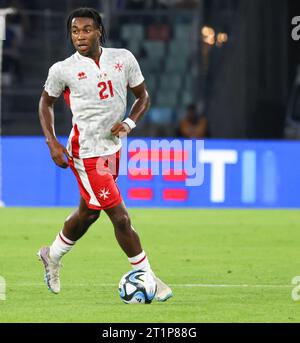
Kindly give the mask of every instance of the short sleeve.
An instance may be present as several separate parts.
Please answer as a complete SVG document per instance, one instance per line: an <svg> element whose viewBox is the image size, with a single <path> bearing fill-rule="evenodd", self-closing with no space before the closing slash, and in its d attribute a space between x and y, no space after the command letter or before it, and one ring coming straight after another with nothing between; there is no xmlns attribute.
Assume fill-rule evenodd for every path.
<svg viewBox="0 0 300 343"><path fill-rule="evenodd" d="M55 63L49 70L48 76L44 86L45 91L49 94L49 96L55 97L59 97L64 90L65 88L65 84L61 76L61 74L60 67L58 63Z"/></svg>
<svg viewBox="0 0 300 343"><path fill-rule="evenodd" d="M133 88L141 84L144 80L140 67L136 59L133 54L129 51L128 52L128 84L130 88Z"/></svg>

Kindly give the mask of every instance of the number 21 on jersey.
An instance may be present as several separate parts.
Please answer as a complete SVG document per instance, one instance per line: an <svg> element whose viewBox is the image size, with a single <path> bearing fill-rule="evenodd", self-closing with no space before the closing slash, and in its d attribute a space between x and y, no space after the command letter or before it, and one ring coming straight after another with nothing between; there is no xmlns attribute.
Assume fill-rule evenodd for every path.
<svg viewBox="0 0 300 343"><path fill-rule="evenodd" d="M114 97L114 93L112 84L111 80L107 81L108 82L103 81L98 83L98 87L100 88L99 95L101 100L107 99L109 97Z"/></svg>

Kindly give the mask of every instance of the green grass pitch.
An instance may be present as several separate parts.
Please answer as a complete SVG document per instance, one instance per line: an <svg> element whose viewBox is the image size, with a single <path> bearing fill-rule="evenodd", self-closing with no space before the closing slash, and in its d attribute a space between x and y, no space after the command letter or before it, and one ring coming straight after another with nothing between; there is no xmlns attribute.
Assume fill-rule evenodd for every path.
<svg viewBox="0 0 300 343"><path fill-rule="evenodd" d="M120 277L130 269L126 256L117 245L110 222L104 213L64 259L61 274L62 291L58 296L50 293L43 282L42 264L37 260L36 253L40 246L51 243L71 209L61 208L1 208L0 213L0 275L6 279L6 300L0 300L0 322L96 322L103 323L126 322L170 323L189 322L300 322L300 301L293 301L291 295L293 287L291 281L294 276L300 275L300 212L289 210L207 210L185 209L130 209L133 225L139 233L153 268L160 278L173 287L174 297L164 303L153 302L149 305L126 305L121 302L117 290Z"/></svg>

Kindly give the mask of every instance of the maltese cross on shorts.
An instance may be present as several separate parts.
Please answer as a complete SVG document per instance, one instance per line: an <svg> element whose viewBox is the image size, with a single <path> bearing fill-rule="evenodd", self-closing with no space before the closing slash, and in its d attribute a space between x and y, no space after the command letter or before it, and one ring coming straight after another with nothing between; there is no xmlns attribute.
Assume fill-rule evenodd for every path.
<svg viewBox="0 0 300 343"><path fill-rule="evenodd" d="M100 190L99 194L100 198L103 198L103 200L106 200L109 196L111 193L110 194L109 189L104 188Z"/></svg>

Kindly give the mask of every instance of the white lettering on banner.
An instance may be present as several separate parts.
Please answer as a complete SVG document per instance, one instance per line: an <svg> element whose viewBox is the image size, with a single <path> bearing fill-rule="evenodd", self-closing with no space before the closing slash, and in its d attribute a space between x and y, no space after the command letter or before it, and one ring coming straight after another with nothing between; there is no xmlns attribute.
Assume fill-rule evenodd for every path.
<svg viewBox="0 0 300 343"><path fill-rule="evenodd" d="M151 164L151 160L145 159L143 159L143 151L148 151L148 147L147 142L146 142L142 139L135 139L130 141L129 146L127 144L127 138L126 141L126 148L127 150L124 149L124 140L122 140L123 151L126 151L126 155L129 152L127 151L134 152L135 158L130 158L129 156L129 160L125 159L126 167L124 163L124 166L120 171L119 175L128 175L128 169L130 169L132 174L134 171L143 175L143 171L144 172L148 173L149 168L149 164Z"/></svg>
<svg viewBox="0 0 300 343"><path fill-rule="evenodd" d="M237 151L233 150L199 150L199 159L201 163L207 163L211 164L211 179L210 200L215 203L221 203L225 201L225 175L226 177L225 170L226 164L236 164L238 160L238 156Z"/></svg>
<svg viewBox="0 0 300 343"><path fill-rule="evenodd" d="M184 163L185 169L187 172L189 177L190 176L194 176L192 177L194 178L190 177L185 181L185 185L188 187L196 186L200 186L203 184L204 180L204 165L197 156L198 157L199 152L204 150L204 140L196 140L195 143L195 149L193 149L193 142L189 140L185 140L184 143L184 150L187 151L191 151L191 152L195 151L195 155L197 157L193 158L188 158ZM195 156L192 152L192 157ZM195 164L195 166L193 166L193 161Z"/></svg>
<svg viewBox="0 0 300 343"><path fill-rule="evenodd" d="M165 171L170 171L171 169L171 152L173 151L175 156L177 150L178 153L179 151L179 158L181 158L184 150L184 147L181 140L176 139L172 140L162 139L160 140L151 140L151 149L150 147L151 155L151 161L155 160L159 160L159 153L161 152L163 162L161 163L164 164ZM154 164L151 168L153 176L154 175L160 175L160 170L159 165ZM182 170L184 161L182 159L181 162L180 170ZM161 173L162 174L164 174L162 168Z"/></svg>
<svg viewBox="0 0 300 343"><path fill-rule="evenodd" d="M200 160L193 157L198 155L199 151L204 149L204 140L196 140L193 142L190 140L181 140L177 139L171 140L164 139L150 140L150 148L146 140L140 139L133 139L128 144L126 136L122 140L122 151L127 153L129 152L133 154L128 160L126 158L121 164L119 172L119 175L128 175L128 170L130 170L131 175L148 175L149 173L153 176L160 175L170 175L173 169L174 175L181 175L185 173L187 177L185 181L185 186L199 186L203 184L204 178L204 167Z"/></svg>

